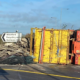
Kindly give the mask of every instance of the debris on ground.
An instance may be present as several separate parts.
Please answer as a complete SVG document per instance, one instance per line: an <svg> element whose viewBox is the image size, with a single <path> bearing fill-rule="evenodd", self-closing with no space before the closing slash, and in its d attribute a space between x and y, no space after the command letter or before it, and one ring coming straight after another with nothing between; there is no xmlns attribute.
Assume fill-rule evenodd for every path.
<svg viewBox="0 0 80 80"><path fill-rule="evenodd" d="M26 64L33 60L31 56L29 54L29 45L28 47L29 43L28 40L26 38L22 38L21 42L13 43L7 43L0 45L0 63L3 64ZM30 60L30 61L29 62L29 60Z"/></svg>

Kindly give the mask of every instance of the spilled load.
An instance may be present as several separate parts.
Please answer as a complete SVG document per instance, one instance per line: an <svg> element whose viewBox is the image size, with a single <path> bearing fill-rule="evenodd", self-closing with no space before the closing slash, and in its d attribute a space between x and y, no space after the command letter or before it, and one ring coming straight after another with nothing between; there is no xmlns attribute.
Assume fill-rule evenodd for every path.
<svg viewBox="0 0 80 80"><path fill-rule="evenodd" d="M32 63L32 61L33 60L32 57L30 56L30 54L29 54L29 48L28 48L29 46L28 46L29 43L26 38L22 38L20 42L17 42L17 43L5 43L5 44L2 44L0 45L0 64L27 64L27 63ZM28 49L28 50L27 49Z"/></svg>

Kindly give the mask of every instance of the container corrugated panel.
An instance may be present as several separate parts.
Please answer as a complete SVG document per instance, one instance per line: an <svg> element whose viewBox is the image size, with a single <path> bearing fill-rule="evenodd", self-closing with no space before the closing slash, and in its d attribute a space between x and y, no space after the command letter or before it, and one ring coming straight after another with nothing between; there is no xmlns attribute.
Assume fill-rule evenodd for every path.
<svg viewBox="0 0 80 80"><path fill-rule="evenodd" d="M43 59L42 61L46 63L49 63L49 59L50 49L50 31L45 31L45 37L44 46Z"/></svg>
<svg viewBox="0 0 80 80"><path fill-rule="evenodd" d="M45 37L44 48L43 52L44 50L43 55L43 60L42 60L45 64L45 62L48 63L55 63L66 64L70 61L68 61L68 56L69 42L68 38L69 34L68 30L57 30L53 29L55 30L51 29L53 30L49 29L46 29L45 32ZM40 43L41 39L41 34L37 29L35 32L35 41L37 42L34 47L35 47L34 56L37 57L33 60L36 62L38 62L39 58L40 51L40 47L41 41Z"/></svg>
<svg viewBox="0 0 80 80"><path fill-rule="evenodd" d="M58 47L59 43L58 42L59 35L59 31L55 31L54 29L53 34L53 44L52 45L53 47L50 59L51 59L50 62L51 63L58 63L58 59L57 54L59 45Z"/></svg>
<svg viewBox="0 0 80 80"><path fill-rule="evenodd" d="M41 29L35 29L35 33L34 44L34 53L35 59L34 57L34 62L38 62L39 60L40 47L41 39L41 33L42 35Z"/></svg>
<svg viewBox="0 0 80 80"><path fill-rule="evenodd" d="M51 54L53 54L52 58L52 62L50 63L56 63L63 64L67 64L67 60L68 52L69 46L68 48L69 44L68 45L69 41L68 38L69 34L68 30L54 30L53 35L54 35L53 44L53 53Z"/></svg>
<svg viewBox="0 0 80 80"><path fill-rule="evenodd" d="M61 54L60 52L61 56L60 54L61 58L60 56L60 62L59 63L63 64L63 63L67 64L68 59L67 61L68 53L69 53L68 50L69 46L68 41L69 43L68 37L68 33L69 35L68 31L61 31L61 41L62 39L61 44Z"/></svg>

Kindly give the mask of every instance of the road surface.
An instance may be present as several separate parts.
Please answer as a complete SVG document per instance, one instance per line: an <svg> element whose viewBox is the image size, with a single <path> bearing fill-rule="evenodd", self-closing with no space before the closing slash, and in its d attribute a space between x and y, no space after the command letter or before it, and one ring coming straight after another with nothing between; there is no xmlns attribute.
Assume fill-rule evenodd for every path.
<svg viewBox="0 0 80 80"><path fill-rule="evenodd" d="M30 64L26 65L0 65L0 69L1 67L0 72L0 80L79 80L80 78L80 66L74 65L60 65L46 64Z"/></svg>

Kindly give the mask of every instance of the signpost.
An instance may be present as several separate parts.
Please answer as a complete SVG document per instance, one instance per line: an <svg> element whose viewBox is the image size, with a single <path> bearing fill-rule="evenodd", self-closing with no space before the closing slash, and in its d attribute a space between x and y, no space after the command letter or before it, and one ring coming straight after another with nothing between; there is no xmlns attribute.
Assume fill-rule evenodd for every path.
<svg viewBox="0 0 80 80"><path fill-rule="evenodd" d="M2 41L5 42L16 42L21 41L22 33L3 33L1 37Z"/></svg>

